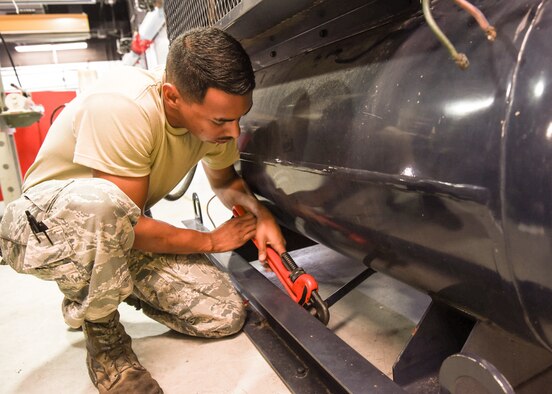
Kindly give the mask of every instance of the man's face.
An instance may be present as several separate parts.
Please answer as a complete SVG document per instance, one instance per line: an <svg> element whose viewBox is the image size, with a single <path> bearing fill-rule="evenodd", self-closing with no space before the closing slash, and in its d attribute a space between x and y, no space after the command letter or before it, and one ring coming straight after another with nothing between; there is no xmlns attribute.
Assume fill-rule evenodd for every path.
<svg viewBox="0 0 552 394"><path fill-rule="evenodd" d="M218 89L213 88L209 88L202 103L196 103L181 99L177 101L178 119L178 123L187 129L201 141L219 144L225 143L238 138L240 134L240 128L239 124L240 118L248 112L252 105L252 92L242 96L230 94Z"/></svg>

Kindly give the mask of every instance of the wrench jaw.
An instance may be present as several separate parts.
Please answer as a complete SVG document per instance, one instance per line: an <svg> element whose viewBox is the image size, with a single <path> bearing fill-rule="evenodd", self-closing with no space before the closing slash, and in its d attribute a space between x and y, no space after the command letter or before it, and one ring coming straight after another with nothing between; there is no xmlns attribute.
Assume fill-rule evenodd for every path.
<svg viewBox="0 0 552 394"><path fill-rule="evenodd" d="M311 304L310 308L315 312L315 316L319 321L325 325L327 325L330 319L330 314L329 309L327 305L324 301L319 294L317 290L313 290L311 294Z"/></svg>

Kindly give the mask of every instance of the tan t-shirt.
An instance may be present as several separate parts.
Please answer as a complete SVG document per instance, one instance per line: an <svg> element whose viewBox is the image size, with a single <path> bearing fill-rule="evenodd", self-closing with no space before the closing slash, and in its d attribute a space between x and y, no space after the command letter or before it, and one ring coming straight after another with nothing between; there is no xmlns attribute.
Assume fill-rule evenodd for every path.
<svg viewBox="0 0 552 394"><path fill-rule="evenodd" d="M92 169L119 176L136 177L151 175L146 207L150 207L169 193L196 163L201 160L212 169L221 169L231 165L240 157L234 141L219 145L200 141L185 128L172 128L165 117L161 94L162 71L153 72L131 67L120 66L100 79L95 86L80 95L65 107L51 127L35 161L26 174L23 189L24 191L41 182L54 179L88 178L92 176Z"/></svg>

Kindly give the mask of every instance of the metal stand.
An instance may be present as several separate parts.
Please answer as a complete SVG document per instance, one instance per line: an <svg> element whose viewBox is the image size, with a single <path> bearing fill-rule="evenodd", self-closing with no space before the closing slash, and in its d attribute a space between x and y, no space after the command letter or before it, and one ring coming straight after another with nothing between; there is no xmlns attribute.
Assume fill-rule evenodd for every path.
<svg viewBox="0 0 552 394"><path fill-rule="evenodd" d="M21 195L22 177L13 134L14 130L9 128L4 117L0 116L0 186L5 204L6 204L16 199ZM0 114L5 111L4 94L4 89L1 76L0 77Z"/></svg>
<svg viewBox="0 0 552 394"><path fill-rule="evenodd" d="M449 392L469 392L474 394L485 393L510 394L514 392L518 394L547 393L552 386L552 353L539 346L525 341L487 323L478 322L471 333L460 353L446 359L440 369L439 379L443 388Z"/></svg>
<svg viewBox="0 0 552 394"><path fill-rule="evenodd" d="M439 393L440 388L437 376L442 362L449 356L460 351L475 323L455 310L433 301L415 329L414 333L393 367L393 379L409 392L418 393Z"/></svg>
<svg viewBox="0 0 552 394"><path fill-rule="evenodd" d="M487 323L475 322L452 308L433 302L418 325L412 337L395 364L393 370L394 381L408 392L429 394L436 393L505 394L527 394L548 392L552 386L552 354L543 348L523 340Z"/></svg>
<svg viewBox="0 0 552 394"><path fill-rule="evenodd" d="M4 120L0 117L0 189L2 192L4 203L8 203L16 199L21 195L22 179L17 152L13 135L13 130L8 128Z"/></svg>
<svg viewBox="0 0 552 394"><path fill-rule="evenodd" d="M326 299L325 302L328 307L330 307L340 300L348 294L368 278L376 272L370 268L367 268L356 276Z"/></svg>

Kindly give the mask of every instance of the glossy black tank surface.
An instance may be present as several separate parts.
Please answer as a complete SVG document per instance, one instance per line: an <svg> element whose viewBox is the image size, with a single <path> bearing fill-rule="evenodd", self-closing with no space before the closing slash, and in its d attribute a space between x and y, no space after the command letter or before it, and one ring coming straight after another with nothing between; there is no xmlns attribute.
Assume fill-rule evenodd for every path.
<svg viewBox="0 0 552 394"><path fill-rule="evenodd" d="M242 174L257 194L268 200L283 223L311 238L368 264L373 255L372 268L386 273L480 319L489 320L511 332L552 349L552 5L551 1L476 1L499 33L495 42L489 42L470 16L448 1L433 2L434 17L449 37L470 59L470 67L464 71L458 69L425 23L417 2L406 2L408 11L332 40L336 25L328 24L306 51L299 35L289 39L286 45L302 49L280 61L278 55L287 50L284 44L271 54L273 61L258 60L253 110L242 120L242 135L240 141ZM366 22L377 10L358 6L355 20Z"/></svg>

